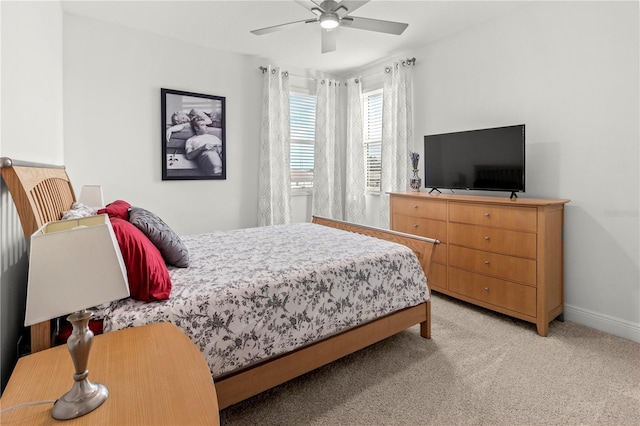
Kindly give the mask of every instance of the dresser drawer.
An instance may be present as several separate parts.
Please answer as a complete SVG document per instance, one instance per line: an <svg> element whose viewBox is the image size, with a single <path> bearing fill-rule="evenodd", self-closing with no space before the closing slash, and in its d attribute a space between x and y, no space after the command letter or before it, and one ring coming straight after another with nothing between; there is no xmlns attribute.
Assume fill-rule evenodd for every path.
<svg viewBox="0 0 640 426"><path fill-rule="evenodd" d="M492 276L498 278L536 286L536 261L534 260L511 256L502 255L453 245L450 245L449 250L450 265L454 267Z"/></svg>
<svg viewBox="0 0 640 426"><path fill-rule="evenodd" d="M536 288L534 287L497 279L482 275L468 272L455 268L450 268L449 277L448 289L453 292L487 303L534 317L536 316Z"/></svg>
<svg viewBox="0 0 640 426"><path fill-rule="evenodd" d="M446 243L447 239L447 225L445 221L434 220L410 216L403 214L394 213L392 216L392 230L430 238L435 238Z"/></svg>
<svg viewBox="0 0 640 426"><path fill-rule="evenodd" d="M464 203L459 203L451 202L449 210L449 221L453 222L486 226L490 226L508 229L532 232L536 232L537 228L537 209L533 207L518 207L486 205L479 205Z"/></svg>
<svg viewBox="0 0 640 426"><path fill-rule="evenodd" d="M446 265L447 257L447 244L441 242L441 244L436 245L434 248L432 256L432 262L440 263L441 264Z"/></svg>
<svg viewBox="0 0 640 426"><path fill-rule="evenodd" d="M485 251L534 259L536 258L536 233L531 233L505 230L501 229L455 223L451 223L449 228L448 243Z"/></svg>
<svg viewBox="0 0 640 426"><path fill-rule="evenodd" d="M410 216L424 218L446 221L447 217L447 205L446 201L436 201L422 200L417 198L397 197L391 197L391 206L392 214L399 213Z"/></svg>
<svg viewBox="0 0 640 426"><path fill-rule="evenodd" d="M446 290L447 286L447 269L445 265L438 264L436 263L432 263L428 279L428 285L431 290L437 290L439 289Z"/></svg>

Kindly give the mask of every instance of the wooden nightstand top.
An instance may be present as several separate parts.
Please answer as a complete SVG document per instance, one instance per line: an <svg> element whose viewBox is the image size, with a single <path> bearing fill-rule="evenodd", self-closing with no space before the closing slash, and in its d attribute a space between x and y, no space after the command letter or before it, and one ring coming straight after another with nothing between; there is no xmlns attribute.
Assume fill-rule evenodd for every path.
<svg viewBox="0 0 640 426"><path fill-rule="evenodd" d="M194 344L176 327L169 323L160 323L102 334L95 337L89 360L89 381L106 385L110 395L102 405L90 413L76 419L61 422L52 418L50 412L52 404L38 405L15 409L1 415L0 420L1 425L18 424L45 424L68 425L83 424L100 425L143 424L190 425L195 424L218 425L219 421L217 396L207 363ZM24 357L19 360L0 401L0 408L4 409L25 403L56 399L72 388L74 369L68 349L65 345L53 348Z"/></svg>

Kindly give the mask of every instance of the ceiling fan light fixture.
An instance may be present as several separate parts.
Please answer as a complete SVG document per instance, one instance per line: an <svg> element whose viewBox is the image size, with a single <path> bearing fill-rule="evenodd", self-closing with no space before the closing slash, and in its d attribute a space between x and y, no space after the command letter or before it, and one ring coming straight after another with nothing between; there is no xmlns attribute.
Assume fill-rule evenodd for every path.
<svg viewBox="0 0 640 426"><path fill-rule="evenodd" d="M334 29L339 26L339 18L336 14L332 13L327 13L323 15L322 15L319 20L320 22L320 26L325 29L329 30Z"/></svg>

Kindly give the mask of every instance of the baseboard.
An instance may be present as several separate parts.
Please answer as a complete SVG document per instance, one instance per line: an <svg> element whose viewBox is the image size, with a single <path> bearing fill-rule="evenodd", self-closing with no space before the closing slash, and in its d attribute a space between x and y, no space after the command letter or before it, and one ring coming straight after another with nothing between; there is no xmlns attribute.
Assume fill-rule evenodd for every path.
<svg viewBox="0 0 640 426"><path fill-rule="evenodd" d="M565 320L571 321L627 339L636 342L640 343L640 324L635 323L595 312L582 308L565 304L564 309L564 316Z"/></svg>

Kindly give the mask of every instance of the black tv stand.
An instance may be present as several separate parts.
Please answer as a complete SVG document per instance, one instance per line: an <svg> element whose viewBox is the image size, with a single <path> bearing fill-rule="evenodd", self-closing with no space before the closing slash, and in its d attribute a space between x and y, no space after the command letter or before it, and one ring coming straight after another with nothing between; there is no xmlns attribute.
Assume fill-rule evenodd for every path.
<svg viewBox="0 0 640 426"><path fill-rule="evenodd" d="M438 188L432 188L429 192L430 195L433 191L437 191L438 193L442 193L441 192Z"/></svg>
<svg viewBox="0 0 640 426"><path fill-rule="evenodd" d="M509 197L510 199L517 198L518 198L516 192L514 191L512 191L510 197Z"/></svg>

